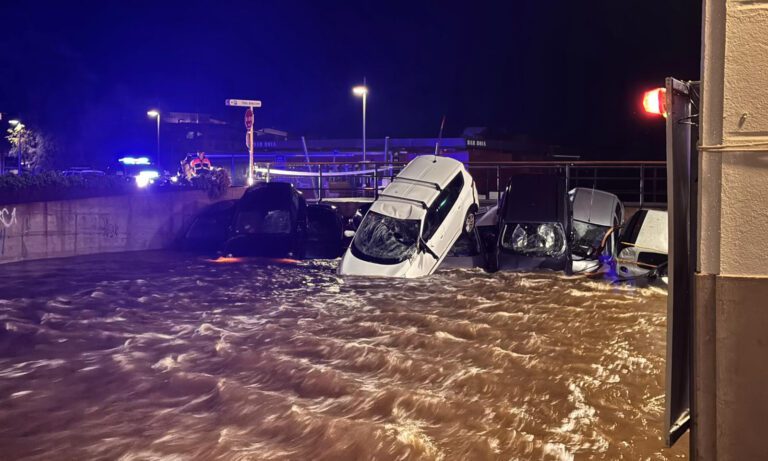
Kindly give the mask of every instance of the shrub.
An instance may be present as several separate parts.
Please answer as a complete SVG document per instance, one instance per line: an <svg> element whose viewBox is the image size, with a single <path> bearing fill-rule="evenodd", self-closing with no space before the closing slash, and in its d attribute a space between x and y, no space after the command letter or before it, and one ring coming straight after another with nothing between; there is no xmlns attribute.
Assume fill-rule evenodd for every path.
<svg viewBox="0 0 768 461"><path fill-rule="evenodd" d="M65 176L55 171L48 171L37 174L8 174L0 175L0 204L7 204L43 201L75 199L102 196L119 195L133 193L138 190L134 178L126 176L112 175L75 175ZM211 199L217 199L223 196L231 185L229 173L224 169L213 170L210 174L193 178L190 183L180 183L174 185L161 181L150 187L150 191L158 193L165 191L204 190Z"/></svg>
<svg viewBox="0 0 768 461"><path fill-rule="evenodd" d="M0 203L19 203L37 201L72 199L106 195L115 195L128 193L136 189L132 179L121 176L65 176L53 171L48 171L38 174L30 174L26 173L21 175L9 174L0 175Z"/></svg>

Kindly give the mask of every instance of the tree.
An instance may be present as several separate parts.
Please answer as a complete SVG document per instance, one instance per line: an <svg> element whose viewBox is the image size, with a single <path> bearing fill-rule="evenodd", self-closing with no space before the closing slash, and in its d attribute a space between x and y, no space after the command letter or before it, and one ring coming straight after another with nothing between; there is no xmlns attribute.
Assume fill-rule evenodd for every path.
<svg viewBox="0 0 768 461"><path fill-rule="evenodd" d="M6 138L12 146L6 155L18 160L19 150L19 145L21 145L21 162L23 171L39 172L50 168L57 150L57 145L51 136L46 135L35 129L28 128L24 125L20 123L7 130L8 134Z"/></svg>

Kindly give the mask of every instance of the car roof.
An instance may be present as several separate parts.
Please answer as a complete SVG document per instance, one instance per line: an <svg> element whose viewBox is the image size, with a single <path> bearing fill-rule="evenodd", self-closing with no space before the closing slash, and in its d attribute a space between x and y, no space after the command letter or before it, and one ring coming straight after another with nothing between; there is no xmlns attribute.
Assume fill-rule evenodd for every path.
<svg viewBox="0 0 768 461"><path fill-rule="evenodd" d="M454 159L447 157L442 157L431 155L423 155L415 158L398 174L396 179L408 179L418 181L426 181L437 184L441 189L447 185L450 180L454 178L457 172L463 167L462 163Z"/></svg>
<svg viewBox="0 0 768 461"><path fill-rule="evenodd" d="M668 253L668 215L666 211L648 209L646 213L640 229L634 244L638 248L665 254Z"/></svg>
<svg viewBox="0 0 768 461"><path fill-rule="evenodd" d="M371 207L372 211L401 219L420 219L424 214L427 208L436 199L440 192L456 175L463 167L462 163L450 158L427 155L414 158L380 194L379 198Z"/></svg>
<svg viewBox="0 0 768 461"><path fill-rule="evenodd" d="M603 191L587 188L575 188L569 192L573 197L572 201L573 219L584 222L604 226L613 226L613 217L617 203L619 203L619 199L616 195Z"/></svg>

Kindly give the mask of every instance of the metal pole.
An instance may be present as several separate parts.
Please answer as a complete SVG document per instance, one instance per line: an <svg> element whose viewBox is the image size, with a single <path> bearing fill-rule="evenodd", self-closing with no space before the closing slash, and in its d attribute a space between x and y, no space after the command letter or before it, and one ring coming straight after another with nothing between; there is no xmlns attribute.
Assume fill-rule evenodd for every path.
<svg viewBox="0 0 768 461"><path fill-rule="evenodd" d="M253 128L253 122L248 130L249 142L249 164L248 177L247 182L249 186L253 185L254 181L253 177L254 163L254 151ZM249 107L250 111L253 112L253 107ZM267 177L269 178L269 173Z"/></svg>
<svg viewBox="0 0 768 461"><path fill-rule="evenodd" d="M310 163L310 158L305 138L304 136L301 137L303 149L305 154L305 159L307 163L307 171L311 173L312 169ZM311 185L312 183L313 189L315 186L315 179L312 177L310 177ZM319 181L317 185L318 188L322 186L322 185ZM323 167L320 165L318 166L319 170Z"/></svg>
<svg viewBox="0 0 768 461"><path fill-rule="evenodd" d="M319 172L319 178L318 197L318 201L321 201L322 199L322 170L320 167Z"/></svg>
<svg viewBox="0 0 768 461"><path fill-rule="evenodd" d="M497 206L500 202L500 165L496 165L496 182L497 202Z"/></svg>
<svg viewBox="0 0 768 461"><path fill-rule="evenodd" d="M161 163L160 156L160 130L161 116L159 112L156 118L157 118L157 140L156 144L157 152L157 159L156 159L158 167L159 168Z"/></svg>
<svg viewBox="0 0 768 461"><path fill-rule="evenodd" d="M373 169L374 167L373 176L374 195L374 199L377 200L378 198L378 179L377 166L374 162Z"/></svg>
<svg viewBox="0 0 768 461"><path fill-rule="evenodd" d="M384 162L388 162L390 161L388 144L390 137L386 136L384 140L384 159L383 157Z"/></svg>
<svg viewBox="0 0 768 461"><path fill-rule="evenodd" d="M362 146L363 154L363 162L366 162L366 116L367 94L367 90L363 95L363 148Z"/></svg>
<svg viewBox="0 0 768 461"><path fill-rule="evenodd" d="M639 207L642 209L644 201L644 165L640 165L640 187L639 192L640 190L639 203Z"/></svg>

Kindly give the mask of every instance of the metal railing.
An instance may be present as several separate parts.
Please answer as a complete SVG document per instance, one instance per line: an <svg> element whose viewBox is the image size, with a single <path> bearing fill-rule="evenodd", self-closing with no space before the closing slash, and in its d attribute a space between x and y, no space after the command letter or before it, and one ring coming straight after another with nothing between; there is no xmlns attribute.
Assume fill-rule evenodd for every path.
<svg viewBox="0 0 768 461"><path fill-rule="evenodd" d="M552 162L548 161L528 162L471 162L464 164L474 179L481 198L488 200L498 199L510 178L520 173L561 174L567 178L568 189L576 187L594 188L616 194L628 206L665 206L667 198L666 161L631 161L619 162L597 161ZM377 199L378 192L390 182L406 164L398 162L323 162L273 163L255 163L255 176L257 180L291 182L310 199L345 198L365 197Z"/></svg>

